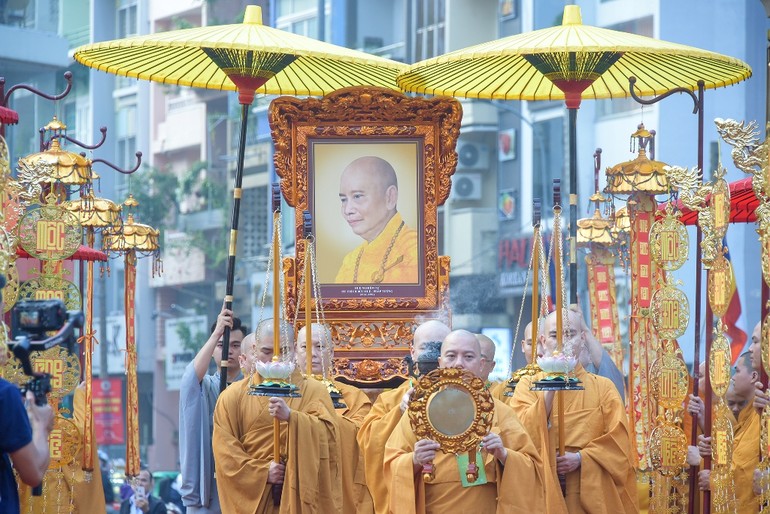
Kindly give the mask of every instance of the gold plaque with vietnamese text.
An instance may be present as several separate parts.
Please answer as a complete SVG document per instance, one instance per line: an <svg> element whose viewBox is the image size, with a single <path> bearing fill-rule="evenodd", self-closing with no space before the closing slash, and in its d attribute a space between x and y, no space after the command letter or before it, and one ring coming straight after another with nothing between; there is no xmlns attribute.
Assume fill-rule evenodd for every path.
<svg viewBox="0 0 770 514"><path fill-rule="evenodd" d="M724 334L720 332L715 335L712 344L709 359L709 369L711 386L715 394L720 397L725 397L729 386L731 376L730 372L731 364L731 352L729 343Z"/></svg>
<svg viewBox="0 0 770 514"><path fill-rule="evenodd" d="M679 269L687 260L689 252L689 239L685 225L675 215L668 215L653 224L649 233L651 258L665 271L671 271Z"/></svg>
<svg viewBox="0 0 770 514"><path fill-rule="evenodd" d="M689 322L689 303L685 293L673 286L666 286L659 289L653 294L650 307L652 323L657 332L659 337L663 339L676 339L684 334Z"/></svg>
<svg viewBox="0 0 770 514"><path fill-rule="evenodd" d="M707 288L709 304L711 307L714 315L721 318L726 313L735 290L733 271L729 260L723 255L719 253L708 273L708 281Z"/></svg>

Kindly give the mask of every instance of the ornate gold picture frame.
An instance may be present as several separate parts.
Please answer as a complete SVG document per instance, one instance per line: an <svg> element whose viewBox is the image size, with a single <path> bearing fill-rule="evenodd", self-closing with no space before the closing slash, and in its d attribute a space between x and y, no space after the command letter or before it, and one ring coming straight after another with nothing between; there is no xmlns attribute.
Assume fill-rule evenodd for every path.
<svg viewBox="0 0 770 514"><path fill-rule="evenodd" d="M296 289L304 270L303 213L309 210L316 251L316 265L323 309L335 342L335 375L359 383L380 382L407 373L400 359L407 353L416 324L432 318L449 323L449 259L438 255L438 208L448 198L457 160L455 148L460 129L461 109L459 102L450 98L414 98L383 88L357 87L340 90L322 98L279 97L270 104L269 119L275 148L274 161L283 197L294 210L297 240L296 257L285 259L286 314L291 317L305 311L304 300ZM345 212L344 204L358 192L342 180L347 168L360 159L386 161L395 174L398 219L373 240L365 238ZM362 258L364 246L378 244L386 251L369 260ZM391 269L409 263L409 274L389 275ZM409 245L402 245L398 237L409 233Z"/></svg>

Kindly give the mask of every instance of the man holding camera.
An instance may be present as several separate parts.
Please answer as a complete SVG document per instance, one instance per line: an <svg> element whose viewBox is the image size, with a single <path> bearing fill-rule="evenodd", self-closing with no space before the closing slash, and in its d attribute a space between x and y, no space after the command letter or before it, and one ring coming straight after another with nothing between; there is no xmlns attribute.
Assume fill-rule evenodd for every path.
<svg viewBox="0 0 770 514"><path fill-rule="evenodd" d="M0 513L18 513L20 509L16 483L14 477L13 468L17 472L21 481L31 487L41 484L50 460L48 438L53 426L54 416L49 404L39 406L35 404L32 392L27 392L27 408L16 386L0 378L0 418ZM0 349L0 366L4 366L8 358L7 349L3 345Z"/></svg>
<svg viewBox="0 0 770 514"><path fill-rule="evenodd" d="M136 478L136 482L133 488L133 495L128 498L121 503L120 514L166 514L166 508L164 503L159 499L151 495L153 483L152 473L146 468L142 468Z"/></svg>

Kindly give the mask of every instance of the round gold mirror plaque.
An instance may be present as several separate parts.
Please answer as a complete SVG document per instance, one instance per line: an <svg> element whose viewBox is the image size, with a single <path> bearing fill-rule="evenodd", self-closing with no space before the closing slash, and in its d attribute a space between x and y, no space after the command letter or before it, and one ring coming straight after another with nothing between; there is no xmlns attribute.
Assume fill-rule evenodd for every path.
<svg viewBox="0 0 770 514"><path fill-rule="evenodd" d="M410 401L408 411L411 427L417 439L430 439L439 443L442 451L453 454L468 452L470 457L467 478L469 482L475 481L479 474L475 464L475 454L481 440L491 429L494 412L494 400L481 379L470 372L459 368L439 368L421 376L416 385ZM423 466L423 479L429 482L433 477L433 465Z"/></svg>

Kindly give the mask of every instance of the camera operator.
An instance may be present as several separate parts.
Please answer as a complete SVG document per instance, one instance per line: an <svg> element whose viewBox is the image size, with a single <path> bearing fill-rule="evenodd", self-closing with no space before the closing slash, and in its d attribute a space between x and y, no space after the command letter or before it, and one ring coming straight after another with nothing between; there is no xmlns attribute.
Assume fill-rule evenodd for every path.
<svg viewBox="0 0 770 514"><path fill-rule="evenodd" d="M26 408L17 387L4 379L0 378L0 441L0 513L18 513L20 509L16 482L15 484L13 469L17 472L22 482L33 487L41 484L50 460L48 437L53 427L54 418L52 408L47 404L40 406L36 405L32 391L27 391L26 396L27 404ZM0 366L5 366L9 354L3 347L0 351Z"/></svg>

